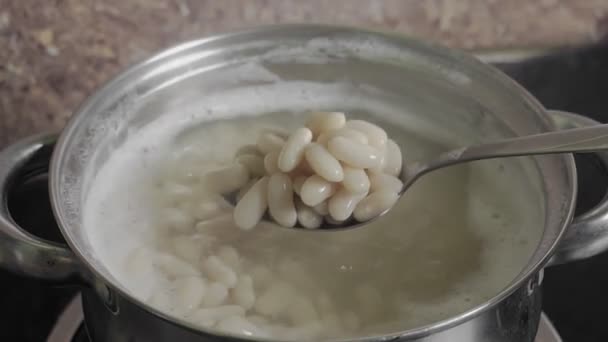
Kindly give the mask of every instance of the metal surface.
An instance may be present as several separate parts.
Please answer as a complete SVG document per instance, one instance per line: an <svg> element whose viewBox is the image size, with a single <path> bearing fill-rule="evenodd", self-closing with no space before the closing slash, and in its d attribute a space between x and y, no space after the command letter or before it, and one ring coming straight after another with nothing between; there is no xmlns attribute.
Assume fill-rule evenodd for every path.
<svg viewBox="0 0 608 342"><path fill-rule="evenodd" d="M523 136L458 148L444 153L428 161L420 162L405 163L400 178L404 182L400 192L401 196L421 177L433 171L468 162L489 159L520 156L526 156L547 154L597 152L608 150L608 124L598 124L591 126L580 126L559 131ZM391 210L393 206L376 217L364 222L358 222L350 220L336 227L330 227L327 229L350 229L362 226L370 223ZM596 249L602 251L606 249L607 244L601 239L596 243L601 247ZM273 220L265 223L280 227ZM608 210L601 210L602 215Z"/></svg>
<svg viewBox="0 0 608 342"><path fill-rule="evenodd" d="M66 246L39 238L28 233L19 227L10 216L7 205L7 196L15 176L15 172L20 169L28 162L30 167L40 167L40 162L46 167L56 136L51 134L32 137L15 144L0 152L0 265L4 268L20 274L54 280L67 280L78 276L80 263L76 259L71 251ZM29 170L20 170L27 173Z"/></svg>
<svg viewBox="0 0 608 342"><path fill-rule="evenodd" d="M506 139L493 142L459 148L443 153L436 158L426 162L405 163L401 177L403 184L400 194L403 195L419 178L432 171L472 161L508 157L546 154L569 153L596 152L608 150L608 124L602 125L598 124L591 126L578 126L574 128L565 128L561 131L552 132ZM595 246L594 251L582 250L576 242L570 246L582 257L589 257L605 250L608 246L608 232L604 232L606 236L594 240ZM597 222L601 217L594 220L593 228L579 228L585 231L593 231L593 235L599 236L598 233L608 229L608 219ZM600 217L608 214L608 203L596 209ZM370 221L357 223L339 228L353 228L367 224L379 217L375 217ZM566 123L571 126L577 122ZM381 216L391 209L387 209Z"/></svg>
<svg viewBox="0 0 608 342"><path fill-rule="evenodd" d="M515 48L499 49L495 49L491 48L471 51L474 56L485 63L492 64L501 64L510 63L508 64L518 63L541 57L549 56L566 50L567 49L556 47L539 47L535 48L525 48L519 49Z"/></svg>
<svg viewBox="0 0 608 342"><path fill-rule="evenodd" d="M536 334L541 312L541 289L538 275L534 275L528 282L495 306L472 319L446 330L420 335L414 338L397 336L391 337L391 341L409 341L426 342L461 341L474 342L478 341L507 342L532 342ZM117 314L113 314L108 311L98 295L90 291L83 291L83 298L84 314L90 336L96 342L115 342L119 341L140 342L161 342L172 341L195 342L230 341L245 341L250 339L213 335L182 328L172 322L165 320L159 320L151 313L129 300L119 296L117 300L121 311ZM370 337L351 340L355 341L375 341L384 340L384 337Z"/></svg>
<svg viewBox="0 0 608 342"><path fill-rule="evenodd" d="M50 180L52 201L63 235L80 260L95 276L94 287L83 292L85 316L95 342L137 341L217 341L219 336L199 331L193 326L167 316L128 294L93 255L81 225L80 210L91 178L113 150L128 137L129 132L188 103L194 105L202 92L210 89L210 79L218 91L217 77L230 66L258 61L263 56L268 67L280 78L317 82L346 78L356 84L366 84L399 95L409 92L411 97L427 98L429 93L443 101L426 103L437 106L424 119L439 123L437 130L446 129L456 140L450 147L483 142L516 135L529 135L553 129L553 123L543 108L521 88L495 70L463 54L395 36L344 28L300 25L264 28L188 43L166 51L128 70L99 91L76 113L61 137L53 157ZM387 339L430 342L453 341L459 338L467 341L524 342L533 341L540 317L539 272L556 247L572 216L576 191L572 156L544 156L526 160L538 173L532 180L542 189L545 223L540 246L519 276L501 292L481 305L453 318L428 326L385 336L371 336L362 340ZM324 58L325 63L287 62L285 57ZM9 233L17 228L2 226ZM412 87L402 81L410 78ZM316 45L321 37L324 44Z"/></svg>
<svg viewBox="0 0 608 342"><path fill-rule="evenodd" d="M602 201L593 208L586 212L576 217L562 239L559 246L550 263L552 265L588 258L608 250L608 193ZM597 122L585 117L565 112L553 111L552 113L557 126L563 129L570 129L583 127L597 124ZM596 154L601 162L608 167L608 153L605 152Z"/></svg>
<svg viewBox="0 0 608 342"><path fill-rule="evenodd" d="M79 329L84 323L84 318L81 295L77 294L70 302L61 314L46 341L47 342L90 342L88 338L81 340L76 340L75 337ZM534 342L562 342L562 340L551 322L544 313L542 313L537 334ZM454 342L467 342L469 341L451 340Z"/></svg>
<svg viewBox="0 0 608 342"><path fill-rule="evenodd" d="M405 165L403 192L407 190L418 178L427 173L438 169L472 161L506 157L522 156L546 154L566 153L599 152L608 149L608 125L597 125L593 126L581 127L534 135L517 137L478 145L465 147L449 151L428 162Z"/></svg>
<svg viewBox="0 0 608 342"><path fill-rule="evenodd" d="M101 89L78 110L62 134L51 164L51 195L55 213L68 243L81 260L120 297L126 298L167 321L178 322L130 295L111 275L94 255L81 226L81 205L91 179L116 146L120 146L132 131L162 116L200 105L201 93L210 94L227 91L243 84L238 82L217 82L230 76L230 71L239 66L263 63L266 77L271 70L274 79L322 83L328 80L348 80L350 84L363 84L386 94L384 98L404 107L426 98L424 115L416 116L454 140L445 142L450 148L517 135L533 134L553 129L552 122L542 107L522 89L499 72L464 54L401 37L353 29L303 25L261 28L188 43L166 51L130 69ZM572 156L543 156L542 158L522 160L536 174L526 181L533 182L530 189L541 203L533 203L547 209L533 214L545 217L542 242L519 276L494 298L457 316L434 324L386 336L414 339L460 324L490 310L519 288L543 266L570 220L573 211L575 188ZM243 82L248 85L269 83L268 78L247 77ZM338 235L325 234L318 237L318 245ZM292 233L290 238L300 240L302 233ZM194 325L181 321L179 325L197 329ZM406 126L405 117L395 124ZM334 98L336 105L344 102L339 98Z"/></svg>

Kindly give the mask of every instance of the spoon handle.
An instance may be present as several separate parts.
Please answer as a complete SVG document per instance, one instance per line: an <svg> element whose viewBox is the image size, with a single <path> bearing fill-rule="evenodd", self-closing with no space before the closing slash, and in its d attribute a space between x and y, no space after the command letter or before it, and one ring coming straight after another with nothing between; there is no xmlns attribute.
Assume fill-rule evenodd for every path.
<svg viewBox="0 0 608 342"><path fill-rule="evenodd" d="M591 152L601 150L608 150L608 123L589 127L570 129L512 138L459 148L442 154L436 159L427 163L415 163L405 168L404 173L410 176L406 183L403 191L421 175L440 168L470 161L495 158L544 154L584 152Z"/></svg>
<svg viewBox="0 0 608 342"><path fill-rule="evenodd" d="M590 152L608 149L608 124L571 129L526 136L512 138L483 144L470 146L460 150L461 152L459 159L463 161L468 161L499 157L562 153L585 152Z"/></svg>

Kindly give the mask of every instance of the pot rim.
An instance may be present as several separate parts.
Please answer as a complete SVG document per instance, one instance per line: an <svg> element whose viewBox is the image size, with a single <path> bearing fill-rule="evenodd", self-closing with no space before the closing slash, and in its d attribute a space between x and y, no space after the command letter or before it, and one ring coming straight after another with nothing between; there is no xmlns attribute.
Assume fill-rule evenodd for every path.
<svg viewBox="0 0 608 342"><path fill-rule="evenodd" d="M524 88L499 70L466 53L424 41L397 33L347 26L311 24L282 24L278 25L267 25L231 31L227 33L213 35L203 38L184 42L162 50L143 60L124 69L93 92L77 109L68 121L58 140L52 156L49 172L49 185L52 209L61 232L70 248L79 260L97 280L101 279L107 287L161 319L172 324L178 325L199 334L210 334L235 338L244 341L256 341L256 339L227 334L209 329L203 329L193 324L169 315L136 298L102 273L87 258L82 248L75 243L64 227L67 221L64 211L60 208L61 196L58 179L63 157L68 151L69 142L78 129L82 117L90 114L89 108L100 99L115 85L129 76L137 70L150 64L165 60L169 60L178 53L214 42L245 35L263 36L267 32L277 30L292 31L296 32L302 30L321 34L330 32L355 33L363 33L389 39L396 43L402 43L422 49L430 49L442 56L464 64L468 67L481 69L494 81L500 84L505 90L518 94L544 121L544 129L548 130L555 129L555 125L544 107ZM567 212L554 240L546 246L537 246L536 251L546 249L534 264L529 265L513 280L492 298L455 316L434 323L395 333L372 336L336 339L329 341L365 341L401 338L418 338L430 335L464 323L493 308L526 283L528 279L540 271L550 259L563 235L574 216L577 188L576 170L573 155L565 154L561 156L568 177L567 181L572 187L572 192L567 201Z"/></svg>

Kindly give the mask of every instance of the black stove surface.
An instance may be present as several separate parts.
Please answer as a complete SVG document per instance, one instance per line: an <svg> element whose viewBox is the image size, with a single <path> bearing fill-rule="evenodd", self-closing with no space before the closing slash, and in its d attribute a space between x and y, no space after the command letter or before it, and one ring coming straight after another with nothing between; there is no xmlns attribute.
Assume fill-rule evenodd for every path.
<svg viewBox="0 0 608 342"><path fill-rule="evenodd" d="M499 65L501 69L523 85L548 108L570 111L588 116L601 122L608 122L608 44L554 55L518 63ZM566 342L608 342L608 326L605 321L608 316L608 271L608 252L588 260L549 268L545 272L543 308ZM4 328L0 329L0 341L33 342L45 341L61 310L77 292L77 288L62 287L36 280L23 278L0 270L0 302L2 309L0 316ZM23 182L12 192L9 207L16 221L37 235L56 241L63 241L52 218L46 185L46 176L43 174ZM605 195L608 182L607 172L592 156L577 156L577 166L579 173L579 203L577 211L582 212L595 204ZM72 342L87 342L86 330L81 327Z"/></svg>

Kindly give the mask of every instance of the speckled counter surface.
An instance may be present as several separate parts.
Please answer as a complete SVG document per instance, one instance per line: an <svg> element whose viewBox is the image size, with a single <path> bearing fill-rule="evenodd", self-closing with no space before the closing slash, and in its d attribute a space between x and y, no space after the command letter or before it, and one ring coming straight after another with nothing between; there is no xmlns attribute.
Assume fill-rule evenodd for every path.
<svg viewBox="0 0 608 342"><path fill-rule="evenodd" d="M311 22L353 25L394 31L416 36L460 48L554 45L576 45L598 40L608 29L608 0L573 0L464 0L460 1L442 0L218 0L111 0L103 1L81 0L0 0L0 147L21 137L37 132L61 129L77 105L99 85L127 65L143 58L157 50L185 40L202 37L213 33L262 24Z"/></svg>

